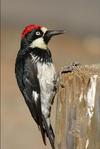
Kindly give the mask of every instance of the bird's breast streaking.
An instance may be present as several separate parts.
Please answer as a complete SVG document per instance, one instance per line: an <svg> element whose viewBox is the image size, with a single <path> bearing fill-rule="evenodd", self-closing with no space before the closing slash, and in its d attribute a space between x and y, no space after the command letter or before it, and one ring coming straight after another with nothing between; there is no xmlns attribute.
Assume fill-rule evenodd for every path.
<svg viewBox="0 0 100 149"><path fill-rule="evenodd" d="M54 89L55 76L56 74L55 69L53 63L49 62L47 63L38 61L37 64L37 76L39 80L40 86L40 92L41 102L41 106L42 112L46 119L48 123L48 125L50 125L49 121L50 109L52 100L52 96L53 97L55 92ZM38 99L38 92L37 94L34 90L33 93L34 99ZM32 63L35 59L35 58L31 53L32 61Z"/></svg>

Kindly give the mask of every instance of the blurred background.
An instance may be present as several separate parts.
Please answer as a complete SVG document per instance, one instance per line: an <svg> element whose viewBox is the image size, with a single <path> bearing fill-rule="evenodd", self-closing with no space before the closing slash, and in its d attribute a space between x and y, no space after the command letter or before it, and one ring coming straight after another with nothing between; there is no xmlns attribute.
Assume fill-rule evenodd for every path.
<svg viewBox="0 0 100 149"><path fill-rule="evenodd" d="M47 142L48 144L46 148L43 144L40 133L31 116L25 104L22 96L20 92L16 83L14 71L16 55L20 47L20 35L24 27L28 24L39 24L46 27L50 29L62 29L66 30L66 34L53 38L49 44L50 49L51 49L55 65L57 70L62 66L69 64L73 61L78 61L82 64L91 64L100 63L100 0L89 0L85 1L81 0L36 0L2 0L1 3L1 64L1 109L1 135L2 133L1 140L1 148L4 149L51 149L48 140ZM53 129L55 126L55 110L56 100L52 112L52 119Z"/></svg>

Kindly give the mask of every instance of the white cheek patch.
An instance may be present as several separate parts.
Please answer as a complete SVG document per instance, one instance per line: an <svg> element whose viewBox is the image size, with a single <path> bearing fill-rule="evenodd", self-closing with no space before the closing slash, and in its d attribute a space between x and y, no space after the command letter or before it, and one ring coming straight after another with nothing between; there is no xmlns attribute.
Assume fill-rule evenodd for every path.
<svg viewBox="0 0 100 149"><path fill-rule="evenodd" d="M43 39L43 37L39 37L41 38L36 39L31 43L30 47L32 48L36 48L37 47L38 48L47 49L47 45L45 43Z"/></svg>
<svg viewBox="0 0 100 149"><path fill-rule="evenodd" d="M36 91L35 91L32 92L33 99L34 97L34 99L36 103L39 95Z"/></svg>

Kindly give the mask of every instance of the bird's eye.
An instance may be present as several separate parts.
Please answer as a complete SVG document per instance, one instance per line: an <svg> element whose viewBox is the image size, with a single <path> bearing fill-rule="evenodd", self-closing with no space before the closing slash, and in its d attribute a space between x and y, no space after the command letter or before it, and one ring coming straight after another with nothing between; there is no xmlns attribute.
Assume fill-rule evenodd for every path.
<svg viewBox="0 0 100 149"><path fill-rule="evenodd" d="M36 33L36 35L40 35L41 34L38 30Z"/></svg>

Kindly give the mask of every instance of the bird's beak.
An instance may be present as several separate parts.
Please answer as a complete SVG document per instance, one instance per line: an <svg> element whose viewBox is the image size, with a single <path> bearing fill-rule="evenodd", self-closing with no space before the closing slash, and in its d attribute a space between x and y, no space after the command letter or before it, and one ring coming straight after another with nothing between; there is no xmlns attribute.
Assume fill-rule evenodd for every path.
<svg viewBox="0 0 100 149"><path fill-rule="evenodd" d="M47 44L51 38L52 37L56 35L64 34L66 32L63 30L50 30L46 31L46 32L44 36L44 40L46 43Z"/></svg>

